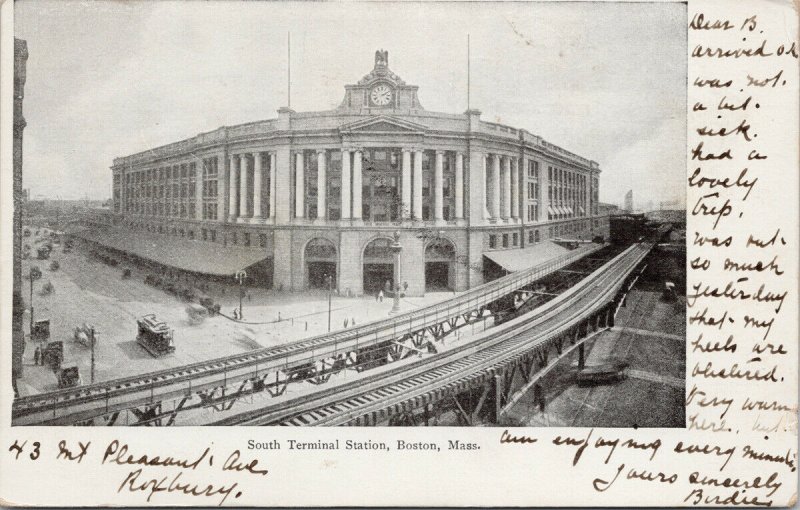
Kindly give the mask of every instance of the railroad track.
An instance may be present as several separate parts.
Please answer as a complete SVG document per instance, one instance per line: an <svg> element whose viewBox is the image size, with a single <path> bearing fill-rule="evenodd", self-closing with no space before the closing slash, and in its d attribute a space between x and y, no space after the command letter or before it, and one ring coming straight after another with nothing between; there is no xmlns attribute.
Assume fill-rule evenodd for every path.
<svg viewBox="0 0 800 510"><path fill-rule="evenodd" d="M285 425L296 426L343 425L359 417L411 401L422 402L434 391L447 392L454 388L474 383L471 379L486 377L509 360L533 349L545 347L548 341L576 324L611 300L623 284L626 277L643 259L652 245L635 245L595 272L570 290L535 310L484 333L472 342L427 359L361 378L355 381L282 402L278 404L223 419L212 425Z"/></svg>
<svg viewBox="0 0 800 510"><path fill-rule="evenodd" d="M189 394L212 390L222 385L233 385L272 372L282 370L288 373L295 367L313 364L349 352L392 340L403 334L431 327L487 305L559 269L567 266L603 247L595 244L582 247L547 263L508 275L465 292L450 300L385 319L371 322L344 331L312 337L305 340L154 372L62 390L17 398L12 405L12 420L15 425L45 424L60 425L85 421L117 411L183 397Z"/></svg>

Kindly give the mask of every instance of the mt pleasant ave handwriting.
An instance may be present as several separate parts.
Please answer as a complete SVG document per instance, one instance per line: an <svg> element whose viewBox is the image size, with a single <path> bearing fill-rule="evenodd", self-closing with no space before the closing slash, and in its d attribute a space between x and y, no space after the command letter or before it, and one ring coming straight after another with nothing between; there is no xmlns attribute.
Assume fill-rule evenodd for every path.
<svg viewBox="0 0 800 510"><path fill-rule="evenodd" d="M206 462L209 466L213 466L213 455L209 455L210 451L208 447L195 459L182 459L169 456L150 455L146 453L138 456L128 453L129 449L127 444L120 445L119 440L114 440L107 446L100 464L110 463L121 465L137 465L167 467L180 467L186 469L196 469L201 463Z"/></svg>

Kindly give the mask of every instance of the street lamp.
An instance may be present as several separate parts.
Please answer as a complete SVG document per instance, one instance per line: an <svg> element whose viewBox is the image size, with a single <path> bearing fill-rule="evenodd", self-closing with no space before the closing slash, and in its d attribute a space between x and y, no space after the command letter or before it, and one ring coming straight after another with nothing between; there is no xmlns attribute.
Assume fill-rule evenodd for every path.
<svg viewBox="0 0 800 510"><path fill-rule="evenodd" d="M243 319L242 301L243 295L243 283L247 276L245 270L240 270L236 272L235 277L239 284L239 296L240 300L239 313L239 320Z"/></svg>
<svg viewBox="0 0 800 510"><path fill-rule="evenodd" d="M325 279L328 285L328 332L332 331L331 330L331 310L332 288L332 275L324 275Z"/></svg>
<svg viewBox="0 0 800 510"><path fill-rule="evenodd" d="M34 281L41 278L42 276L41 270L37 266L32 266L29 271L30 289L30 318L29 331L32 336L33 332L34 318L33 295L33 289Z"/></svg>
<svg viewBox="0 0 800 510"><path fill-rule="evenodd" d="M399 241L400 235L398 231L395 231L394 236L394 242L390 245L390 249L393 255L394 269L394 282L393 280L394 294L393 306L390 313L398 313L400 310L400 281L401 277L400 270L400 254L402 247Z"/></svg>

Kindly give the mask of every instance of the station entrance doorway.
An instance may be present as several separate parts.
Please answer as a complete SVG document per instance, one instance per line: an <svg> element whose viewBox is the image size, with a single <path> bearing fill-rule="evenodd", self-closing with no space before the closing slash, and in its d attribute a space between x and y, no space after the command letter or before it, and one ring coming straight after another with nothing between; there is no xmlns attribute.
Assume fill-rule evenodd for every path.
<svg viewBox="0 0 800 510"><path fill-rule="evenodd" d="M393 240L386 238L380 238L372 241L365 247L363 257L363 288L365 294L375 294L382 290L387 293L387 281L390 290L394 288L394 265L393 256L390 249Z"/></svg>
<svg viewBox="0 0 800 510"><path fill-rule="evenodd" d="M320 289L328 289L328 285L327 278L331 277L332 285L335 289L338 285L337 276L337 250L333 243L329 240L321 238L315 238L308 242L305 249L305 267L307 288Z"/></svg>
<svg viewBox="0 0 800 510"><path fill-rule="evenodd" d="M455 273L454 269L455 255L455 249L453 245L449 240L443 238L439 238L430 242L425 249L425 283L426 291L446 291L455 289Z"/></svg>

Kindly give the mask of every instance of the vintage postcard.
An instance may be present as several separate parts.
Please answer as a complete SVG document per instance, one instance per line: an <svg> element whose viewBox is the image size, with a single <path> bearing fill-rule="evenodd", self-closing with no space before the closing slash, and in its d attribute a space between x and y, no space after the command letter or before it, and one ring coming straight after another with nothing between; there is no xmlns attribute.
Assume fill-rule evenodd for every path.
<svg viewBox="0 0 800 510"><path fill-rule="evenodd" d="M800 78L797 5L788 1L280 2L19 0L2 4L2 181L0 360L0 501L18 506L789 506L797 500L798 246Z"/></svg>

